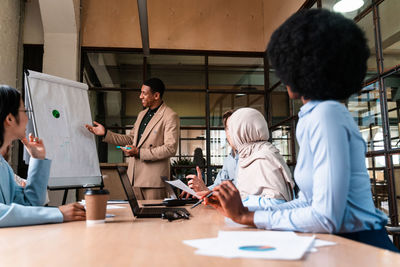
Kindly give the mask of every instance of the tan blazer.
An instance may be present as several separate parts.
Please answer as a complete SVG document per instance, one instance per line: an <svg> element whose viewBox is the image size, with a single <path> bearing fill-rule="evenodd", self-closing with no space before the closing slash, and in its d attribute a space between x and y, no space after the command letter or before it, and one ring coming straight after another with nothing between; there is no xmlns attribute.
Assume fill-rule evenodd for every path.
<svg viewBox="0 0 400 267"><path fill-rule="evenodd" d="M132 130L129 135L125 135L114 133L108 130L106 135L102 141L117 145L137 145L140 150L140 159L133 157L129 158L128 173L129 178L134 181L134 187L164 187L164 184L160 177L165 176L169 178L170 174L170 157L175 156L177 150L179 134L180 123L178 115L170 108L163 103L157 111L146 127L138 144L137 139L140 124L148 109L143 110L139 114Z"/></svg>

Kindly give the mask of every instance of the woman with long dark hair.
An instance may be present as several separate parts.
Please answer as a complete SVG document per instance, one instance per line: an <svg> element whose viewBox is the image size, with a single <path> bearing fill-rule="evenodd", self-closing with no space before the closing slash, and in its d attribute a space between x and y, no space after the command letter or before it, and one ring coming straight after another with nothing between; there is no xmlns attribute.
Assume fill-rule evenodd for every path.
<svg viewBox="0 0 400 267"><path fill-rule="evenodd" d="M57 223L65 221L85 220L85 211L83 206L77 203L70 204L61 206L57 208L46 207L42 207L46 200L46 192L50 171L51 161L45 158L45 148L41 139L29 135L29 141L25 135L26 127L28 120L27 114L19 92L13 88L4 85L0 85L0 191L0 227L28 225L50 223ZM8 147L13 141L18 139L21 140L31 157L28 172L28 176L25 187L18 186L15 182L13 171L7 162L3 157Z"/></svg>

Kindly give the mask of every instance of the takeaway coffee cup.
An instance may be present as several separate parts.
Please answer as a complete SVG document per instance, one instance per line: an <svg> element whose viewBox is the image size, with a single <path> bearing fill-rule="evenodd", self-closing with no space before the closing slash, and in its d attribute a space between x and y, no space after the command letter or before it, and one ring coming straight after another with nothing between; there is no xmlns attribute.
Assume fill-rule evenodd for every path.
<svg viewBox="0 0 400 267"><path fill-rule="evenodd" d="M87 225L91 225L95 224L104 223L105 221L107 202L109 196L109 192L108 190L104 190L96 189L98 190L90 189L85 192L86 214L86 221Z"/></svg>

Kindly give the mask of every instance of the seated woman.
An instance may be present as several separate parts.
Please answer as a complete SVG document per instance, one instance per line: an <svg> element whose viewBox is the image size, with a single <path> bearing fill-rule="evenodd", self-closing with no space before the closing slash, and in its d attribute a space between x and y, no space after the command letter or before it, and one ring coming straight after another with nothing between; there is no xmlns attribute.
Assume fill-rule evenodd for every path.
<svg viewBox="0 0 400 267"><path fill-rule="evenodd" d="M259 201L262 199L264 203L269 203L273 205L292 200L294 184L290 170L276 147L268 141L269 137L269 132L265 118L260 112L252 108L241 108L234 112L227 122L227 138L233 149L237 151L239 157L237 179L236 185L244 202L245 206L251 207L260 205Z"/></svg>
<svg viewBox="0 0 400 267"><path fill-rule="evenodd" d="M65 221L85 220L85 210L83 206L77 203L68 204L57 208L45 207L41 207L46 201L46 192L49 177L51 161L45 158L45 148L41 140L30 135L28 140L25 136L26 127L28 120L25 108L19 92L11 87L0 85L0 160L0 227L17 226L50 223L57 223ZM21 139L31 157L28 172L28 176L25 187L18 186L15 182L14 177L14 172L2 155L5 155L7 147L16 139Z"/></svg>
<svg viewBox="0 0 400 267"><path fill-rule="evenodd" d="M259 228L308 232L331 233L379 247L397 251L386 232L387 216L374 207L369 177L365 163L366 145L353 118L344 105L339 102L360 91L366 72L369 51L364 33L355 23L339 14L320 9L311 9L293 15L273 33L268 48L268 55L277 75L287 87L290 99L301 99L303 105L300 109L296 135L300 148L294 176L300 190L299 198L277 206L261 207L256 211L243 207L239 194L234 185L226 182L215 188L213 196L205 202L214 206L227 216L239 223L256 226Z"/></svg>
<svg viewBox="0 0 400 267"><path fill-rule="evenodd" d="M21 178L21 177L16 174L14 174L14 179L17 185L18 185L24 188L26 185L26 179ZM10 156L9 154L11 145L10 145L6 148L6 150L1 152L5 154L2 154L3 158L7 161L9 161ZM44 204L47 204L49 202L48 191L46 193L46 200Z"/></svg>
<svg viewBox="0 0 400 267"><path fill-rule="evenodd" d="M258 207L263 204L274 205L292 200L292 195L294 184L290 171L279 151L272 144L268 142L269 134L267 123L260 112L251 108L241 108L231 114L226 120L225 130L228 141L233 151L237 151L239 158L237 165L236 184L242 197L244 205L248 207ZM197 177L201 177L199 171ZM194 184L190 180L189 185ZM191 175L187 178L193 178ZM207 188L202 189L207 191Z"/></svg>

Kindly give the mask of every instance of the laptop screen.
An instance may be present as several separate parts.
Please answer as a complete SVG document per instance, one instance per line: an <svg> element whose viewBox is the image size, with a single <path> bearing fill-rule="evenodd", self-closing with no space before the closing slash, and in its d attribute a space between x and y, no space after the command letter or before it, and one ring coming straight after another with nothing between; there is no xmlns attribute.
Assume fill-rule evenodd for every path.
<svg viewBox="0 0 400 267"><path fill-rule="evenodd" d="M168 195L170 199L177 199L177 197L175 193L175 192L170 184L165 181L168 181L169 180L168 177L164 176L161 176L161 180L164 181L165 187Z"/></svg>
<svg viewBox="0 0 400 267"><path fill-rule="evenodd" d="M131 184L127 174L126 168L124 167L119 166L118 168L117 166L118 171L121 181L122 184L127 197L132 210L135 216L139 213L140 209L139 205L136 198Z"/></svg>

